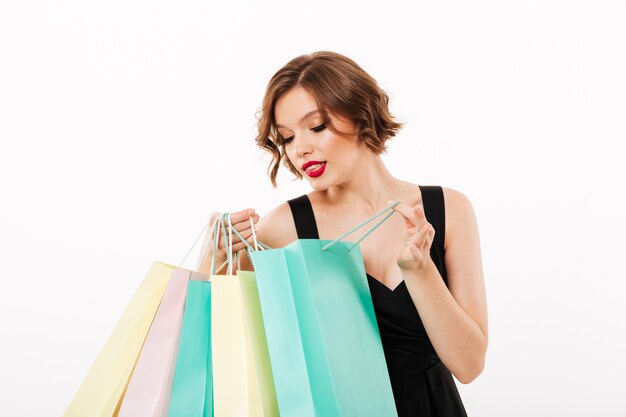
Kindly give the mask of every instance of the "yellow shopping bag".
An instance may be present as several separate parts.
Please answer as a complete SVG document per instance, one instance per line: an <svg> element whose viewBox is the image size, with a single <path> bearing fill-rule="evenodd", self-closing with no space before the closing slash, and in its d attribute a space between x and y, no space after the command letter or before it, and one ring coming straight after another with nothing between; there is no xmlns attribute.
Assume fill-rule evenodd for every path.
<svg viewBox="0 0 626 417"><path fill-rule="evenodd" d="M228 270L226 275L212 275L211 305L213 378L214 394L214 417L278 417L278 409L261 315L258 293L250 279L254 279L254 273L241 271L234 275L232 266L236 261L228 253ZM228 246L233 239L226 237L224 222L230 220L227 213L220 218L224 239Z"/></svg>
<svg viewBox="0 0 626 417"><path fill-rule="evenodd" d="M242 297L243 316L245 325L247 345L250 347L251 355L250 360L254 363L256 379L250 379L248 383L256 385L249 388L250 392L256 392L257 388L259 393L261 402L260 407L262 413L255 414L264 417L271 417L279 415L278 405L272 372L266 336L264 326L255 273L250 271L238 271L237 274Z"/></svg>
<svg viewBox="0 0 626 417"><path fill-rule="evenodd" d="M62 417L112 417L117 416L123 396L137 360L170 278L175 267L159 262L154 262L95 361L90 369L65 413Z"/></svg>

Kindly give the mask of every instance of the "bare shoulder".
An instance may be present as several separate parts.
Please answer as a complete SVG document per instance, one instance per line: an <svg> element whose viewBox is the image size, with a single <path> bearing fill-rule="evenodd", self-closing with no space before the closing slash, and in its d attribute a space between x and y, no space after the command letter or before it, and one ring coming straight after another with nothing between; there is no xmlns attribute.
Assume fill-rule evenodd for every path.
<svg viewBox="0 0 626 417"><path fill-rule="evenodd" d="M283 247L297 239L297 233L289 204L284 202L273 209L260 219L256 226L258 238L264 243L273 248Z"/></svg>
<svg viewBox="0 0 626 417"><path fill-rule="evenodd" d="M465 194L458 190L448 187L442 187L443 192L444 196L444 201L446 205L446 208L448 208L454 213L461 211L473 210L472 204L469 199Z"/></svg>
<svg viewBox="0 0 626 417"><path fill-rule="evenodd" d="M442 187L444 198L445 214L446 232L445 247L447 247L450 239L454 239L454 236L468 231L467 229L476 229L476 219L474 209L472 203L466 195L460 191L449 187Z"/></svg>

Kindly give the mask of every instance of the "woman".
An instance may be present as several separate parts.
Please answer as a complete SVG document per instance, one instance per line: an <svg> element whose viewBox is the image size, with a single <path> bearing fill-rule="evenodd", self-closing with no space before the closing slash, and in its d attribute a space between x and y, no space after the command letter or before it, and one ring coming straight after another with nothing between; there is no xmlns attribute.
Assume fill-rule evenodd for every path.
<svg viewBox="0 0 626 417"><path fill-rule="evenodd" d="M281 161L297 177L307 179L313 190L308 194L281 204L261 219L250 209L230 214L233 224L247 240L252 241L249 217L255 220L258 238L271 247L282 247L299 238L334 239L383 209L390 201L401 200L393 209L398 212L360 244L399 416L462 416L466 414L451 374L463 384L471 383L483 370L487 345L487 314L478 231L472 205L464 194L451 188L418 185L393 178L379 156L386 149L385 142L395 135L402 125L394 121L388 109L388 97L375 80L350 59L337 53L323 51L295 58L278 71L270 80L259 117L257 144L271 153L270 177L274 186ZM235 238L234 251L244 250L244 243ZM362 232L356 232L345 240L356 241ZM217 258L226 259L221 244ZM253 270L249 263L244 262L243 269ZM204 270L208 265L208 255L203 263Z"/></svg>

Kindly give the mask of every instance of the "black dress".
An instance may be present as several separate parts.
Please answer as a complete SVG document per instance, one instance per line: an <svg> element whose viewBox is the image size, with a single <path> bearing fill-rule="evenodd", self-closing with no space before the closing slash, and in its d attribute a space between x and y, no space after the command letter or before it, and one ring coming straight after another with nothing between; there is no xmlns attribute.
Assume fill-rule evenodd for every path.
<svg viewBox="0 0 626 417"><path fill-rule="evenodd" d="M451 374L438 357L431 343L404 281L392 290L367 273L368 281L386 360L395 401L399 417L459 417L467 415ZM435 238L431 248L430 255L447 286L447 275L444 262L444 244L445 222L443 192L441 186L420 186L425 214L428 221L435 229ZM307 195L303 195L288 201L293 215L299 239L319 239L315 218L310 201Z"/></svg>

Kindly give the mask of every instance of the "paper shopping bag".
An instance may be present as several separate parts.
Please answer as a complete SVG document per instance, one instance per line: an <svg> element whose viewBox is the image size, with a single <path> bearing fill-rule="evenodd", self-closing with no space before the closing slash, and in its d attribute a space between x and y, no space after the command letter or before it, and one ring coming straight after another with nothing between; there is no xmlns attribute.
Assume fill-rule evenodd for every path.
<svg viewBox="0 0 626 417"><path fill-rule="evenodd" d="M63 417L108 417L117 416L124 393L147 335L171 276L176 267L155 261L128 305L86 376L65 413Z"/></svg>
<svg viewBox="0 0 626 417"><path fill-rule="evenodd" d="M255 368L256 379L249 378L249 384L256 384L259 388L249 387L250 392L254 392L258 390L261 403L262 414L257 415L267 417L279 417L279 412L275 389L261 309L256 278L256 273L249 271L237 271L237 277L239 281L242 299L243 316L245 326L247 343L251 350L252 355L251 360Z"/></svg>
<svg viewBox="0 0 626 417"><path fill-rule="evenodd" d="M192 272L181 268L176 268L173 272L162 300L160 304L130 380L119 411L119 417L162 417L168 409L176 360L188 282Z"/></svg>
<svg viewBox="0 0 626 417"><path fill-rule="evenodd" d="M251 347L246 334L243 312L241 289L237 275L211 275L212 286L211 301L213 379L214 393L214 408L216 417L238 417L263 416L260 395Z"/></svg>
<svg viewBox="0 0 626 417"><path fill-rule="evenodd" d="M208 280L208 275L194 273L188 283L187 295L183 318L182 328L169 409L169 417L213 417L213 394L212 371L211 338L211 284Z"/></svg>
<svg viewBox="0 0 626 417"><path fill-rule="evenodd" d="M394 400L364 266L359 247L349 251L353 244L335 240L330 247L324 248L331 242L317 239L300 239L283 248L260 251L251 251L262 312L279 409L281 417L340 417L357 416L362 417L397 416Z"/></svg>

